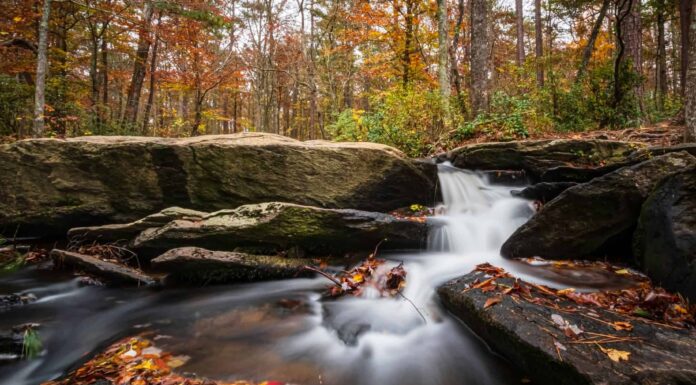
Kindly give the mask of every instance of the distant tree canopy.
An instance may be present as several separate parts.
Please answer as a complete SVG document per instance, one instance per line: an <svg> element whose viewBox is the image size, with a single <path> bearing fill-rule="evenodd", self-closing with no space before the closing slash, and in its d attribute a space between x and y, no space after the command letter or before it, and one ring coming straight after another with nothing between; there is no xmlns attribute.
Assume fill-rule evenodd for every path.
<svg viewBox="0 0 696 385"><path fill-rule="evenodd" d="M480 0L218 0L196 1L158 0L6 0L0 21L0 136L120 134L178 136L249 131L271 132L302 139L368 140L394 145L413 155L425 154L455 141L485 133L499 139L523 138L534 132L584 130L633 126L671 117L682 109L687 82L692 0L533 0L502 1ZM44 122L39 134L32 130L38 117ZM41 32L46 31L46 47L42 51ZM40 22L50 8L46 29Z"/></svg>

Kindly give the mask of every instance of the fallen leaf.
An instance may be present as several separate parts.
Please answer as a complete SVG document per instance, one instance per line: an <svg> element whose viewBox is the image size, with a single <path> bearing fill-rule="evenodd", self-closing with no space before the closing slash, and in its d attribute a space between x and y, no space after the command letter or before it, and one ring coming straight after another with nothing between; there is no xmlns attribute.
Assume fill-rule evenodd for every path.
<svg viewBox="0 0 696 385"><path fill-rule="evenodd" d="M610 348L604 348L600 346L601 351L605 353L612 361L616 362L620 362L622 360L626 360L627 362L631 353L626 351L619 350Z"/></svg>
<svg viewBox="0 0 696 385"><path fill-rule="evenodd" d="M554 344L556 347L557 348L564 351L567 351L567 348L563 345L557 341L554 340Z"/></svg>
<svg viewBox="0 0 696 385"><path fill-rule="evenodd" d="M619 331L623 330L630 331L633 329L633 325L628 322L616 321L618 322L613 322L612 325L615 330Z"/></svg>
<svg viewBox="0 0 696 385"><path fill-rule="evenodd" d="M174 356L170 358L167 362L167 365L172 368L177 368L184 365L190 358L189 356L183 355L177 355L179 356Z"/></svg>
<svg viewBox="0 0 696 385"><path fill-rule="evenodd" d="M487 299L484 305L484 309L486 309L502 301L502 297L500 296L496 296Z"/></svg>
<svg viewBox="0 0 696 385"><path fill-rule="evenodd" d="M627 269L621 269L614 272L617 274L622 275L626 275L630 274L630 271Z"/></svg>

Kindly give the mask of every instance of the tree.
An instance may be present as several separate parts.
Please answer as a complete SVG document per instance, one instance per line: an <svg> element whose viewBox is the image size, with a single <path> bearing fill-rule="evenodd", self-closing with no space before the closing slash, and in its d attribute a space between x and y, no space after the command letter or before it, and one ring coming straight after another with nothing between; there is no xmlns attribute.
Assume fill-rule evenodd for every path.
<svg viewBox="0 0 696 385"><path fill-rule="evenodd" d="M133 70L130 85L128 91L124 116L123 121L124 126L130 128L135 127L137 121L141 92L146 72L146 63L149 53L151 41L150 32L150 27L154 13L152 1L146 1L144 7L144 16L142 20L138 34L138 43L135 57L133 65Z"/></svg>
<svg viewBox="0 0 696 385"><path fill-rule="evenodd" d="M449 62L449 55L448 50L449 46L448 37L448 16L446 0L437 0L438 37L438 72L439 88L442 96L445 98L449 97L450 93Z"/></svg>
<svg viewBox="0 0 696 385"><path fill-rule="evenodd" d="M522 66L525 60L524 37L524 25L523 4L523 0L515 0L516 8L516 37L517 58L516 56L518 66Z"/></svg>
<svg viewBox="0 0 696 385"><path fill-rule="evenodd" d="M667 58L665 36L665 0L657 0L655 6L657 30L656 69L656 97L655 97L657 109L663 112L665 105L665 99L668 92L667 73Z"/></svg>
<svg viewBox="0 0 696 385"><path fill-rule="evenodd" d="M490 68L490 62L492 43L489 33L490 29L489 12L489 0L471 0L471 71L470 69L471 82L470 93L471 97L472 113L476 116L487 111L489 103L489 92L491 71Z"/></svg>
<svg viewBox="0 0 696 385"><path fill-rule="evenodd" d="M535 45L536 67L536 74L537 86L541 89L544 85L544 78L543 55L543 29L541 13L541 0L535 0Z"/></svg>
<svg viewBox="0 0 696 385"><path fill-rule="evenodd" d="M685 105L684 112L686 124L685 137L686 142L696 142L696 44L690 44L688 47L688 66L685 77ZM691 1L689 13L690 17L688 21L688 38L690 42L696 42L696 2Z"/></svg>
<svg viewBox="0 0 696 385"><path fill-rule="evenodd" d="M681 61L680 69L681 93L683 97L686 97L687 87L687 74L690 63L689 64L690 56L689 51L691 46L692 36L689 28L690 28L693 12L694 4L694 0L679 0L679 13L681 45L680 55Z"/></svg>
<svg viewBox="0 0 696 385"><path fill-rule="evenodd" d="M619 108L622 104L626 95L625 84L629 75L642 76L642 36L640 6L640 0L619 0L616 10L616 31L618 48L614 68L614 107ZM636 108L643 110L642 105L643 89L642 80L638 79L635 83L631 91L634 99L637 104Z"/></svg>
<svg viewBox="0 0 696 385"><path fill-rule="evenodd" d="M35 86L34 120L32 134L35 137L41 137L44 132L45 89L48 66L48 33L51 5L51 0L44 0L41 20L39 26L39 41L37 51L37 66Z"/></svg>
<svg viewBox="0 0 696 385"><path fill-rule="evenodd" d="M601 7L592 29L588 42L583 51L582 59L576 75L576 84L580 81L584 75L593 53L596 41L603 24L604 19L608 10L610 4L610 0L603 0Z"/></svg>

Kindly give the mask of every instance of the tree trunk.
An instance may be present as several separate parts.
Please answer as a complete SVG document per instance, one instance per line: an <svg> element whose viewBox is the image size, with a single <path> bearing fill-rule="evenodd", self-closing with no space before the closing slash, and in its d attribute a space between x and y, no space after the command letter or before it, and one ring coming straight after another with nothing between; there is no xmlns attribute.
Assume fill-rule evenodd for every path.
<svg viewBox="0 0 696 385"><path fill-rule="evenodd" d="M153 9L151 1L145 2L144 16L139 33L138 43L131 81L128 91L126 106L123 122L125 126L133 127L136 123L138 112L141 92L146 72L146 64L149 53L150 45L151 44L149 30L153 15Z"/></svg>
<svg viewBox="0 0 696 385"><path fill-rule="evenodd" d="M414 27L414 0L407 0L406 3L405 26L404 34L404 49L402 61L403 70L402 79L403 87L406 88L410 82L411 59Z"/></svg>
<svg viewBox="0 0 696 385"><path fill-rule="evenodd" d="M685 77L685 100L684 115L686 123L685 142L696 142L696 44L690 44L688 50L688 56L687 60L688 66ZM690 18L688 24L688 34L690 42L696 42L696 8L696 2L691 1Z"/></svg>
<svg viewBox="0 0 696 385"><path fill-rule="evenodd" d="M51 0L44 0L42 15L39 27L39 41L37 55L37 66L35 94L34 115L32 135L35 137L42 137L44 133L45 84L48 68L48 63L47 46L49 22L51 6Z"/></svg>
<svg viewBox="0 0 696 385"><path fill-rule="evenodd" d="M537 85L540 89L544 86L544 78L543 55L543 32L542 25L543 25L541 13L541 0L535 0L535 45L536 67L536 73Z"/></svg>
<svg viewBox="0 0 696 385"><path fill-rule="evenodd" d="M461 78L458 68L456 53L459 47L459 42L464 15L465 13L464 0L458 0L458 13L454 31L450 53L451 58L450 61L453 81L460 111L466 117L467 111L464 96L462 91Z"/></svg>
<svg viewBox="0 0 696 385"><path fill-rule="evenodd" d="M472 110L474 117L482 113L487 112L489 103L490 69L491 41L489 34L490 23L489 16L489 4L488 0L471 0L471 90L470 90Z"/></svg>
<svg viewBox="0 0 696 385"><path fill-rule="evenodd" d="M517 37L516 41L517 49L517 65L521 67L524 63L525 59L524 40L524 25L523 4L522 0L516 0L515 4L516 6L516 29Z"/></svg>
<svg viewBox="0 0 696 385"><path fill-rule="evenodd" d="M618 75L615 80L615 89L619 91L617 101L617 105L623 98L621 89L625 81L621 77L621 72L633 73L642 77L642 35L640 5L640 0L620 0L617 9L617 38L619 45L619 53L616 60L615 75ZM642 102L643 92L642 79L631 90L638 102L638 106L643 112Z"/></svg>
<svg viewBox="0 0 696 385"><path fill-rule="evenodd" d="M679 12L681 35L680 33L681 43L681 64L680 69L681 93L683 97L686 97L687 87L687 73L689 66L690 54L689 56L690 46L690 42L693 41L690 33L690 29L693 11L694 0L679 0Z"/></svg>
<svg viewBox="0 0 696 385"><path fill-rule="evenodd" d="M149 89L148 98L143 116L142 132L145 136L147 133L150 116L150 114L154 100L154 95L156 91L156 85L157 81L156 77L158 49L159 43L159 28L161 21L161 11L158 15L157 26L154 38L154 44L153 46L150 64L150 70Z"/></svg>
<svg viewBox="0 0 696 385"><path fill-rule="evenodd" d="M610 0L603 0L602 6L600 10L591 32L587 45L584 49L581 63L578 69L575 80L576 84L579 83L584 75L593 53L595 44L610 4Z"/></svg>
<svg viewBox="0 0 696 385"><path fill-rule="evenodd" d="M101 74L102 98L100 110L101 118L102 122L106 122L109 117L108 114L108 103L109 99L108 86L108 49L107 38L106 33L107 23L104 23L102 35L101 40Z"/></svg>
<svg viewBox="0 0 696 385"><path fill-rule="evenodd" d="M450 95L449 60L448 49L448 19L447 4L446 0L437 0L438 38L438 76L440 92L443 98L447 99Z"/></svg>
<svg viewBox="0 0 696 385"><path fill-rule="evenodd" d="M657 14L657 44L656 67L656 97L657 107L659 111L663 111L666 96L668 91L667 74L667 66L665 34L665 0L657 0L656 8Z"/></svg>

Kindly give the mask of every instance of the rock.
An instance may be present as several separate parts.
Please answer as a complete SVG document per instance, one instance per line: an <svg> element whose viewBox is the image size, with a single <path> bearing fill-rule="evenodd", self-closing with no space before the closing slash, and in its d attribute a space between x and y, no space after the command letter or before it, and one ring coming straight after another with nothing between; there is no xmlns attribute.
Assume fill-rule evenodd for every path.
<svg viewBox="0 0 696 385"><path fill-rule="evenodd" d="M107 223L127 223L167 207L178 206L207 211L219 210L246 204L274 201L283 201L329 208L352 208L385 212L412 204L429 204L433 200L436 172L434 164L415 164L394 148L372 143L334 143L321 141L303 142L277 135L257 133L241 133L232 135L203 136L183 139L139 137L83 137L64 139L31 139L0 145L0 229L13 235L18 225L21 234L60 235L69 228Z"/></svg>
<svg viewBox="0 0 696 385"><path fill-rule="evenodd" d="M573 166L591 171L596 168L602 167L623 161L628 156L643 145L638 143L615 141L593 140L558 139L560 140L542 140L483 143L473 144L458 148L440 156L440 160L450 160L455 167L480 170L525 170L533 180L539 180L544 173L553 168L565 166Z"/></svg>
<svg viewBox="0 0 696 385"><path fill-rule="evenodd" d="M232 210L223 210L209 214L199 221L175 220L160 228L144 230L133 242L133 248L141 250L164 250L185 246L195 246L215 250L234 250L238 248L251 248L264 253L286 250L297 249L300 256L304 252L314 255L328 256L347 252L373 250L377 244L386 238L382 248L420 248L427 232L427 224L405 219L399 219L387 214L345 209L326 209L287 203L273 202L242 206Z"/></svg>
<svg viewBox="0 0 696 385"><path fill-rule="evenodd" d="M692 301L696 301L696 167L691 167L664 179L652 192L643 205L634 236L634 255L639 266L656 282L668 289L680 292Z"/></svg>
<svg viewBox="0 0 696 385"><path fill-rule="evenodd" d="M149 228L161 227L172 221L181 219L195 221L201 219L209 213L177 207L170 207L159 212L148 216L139 220L125 224L112 224L100 226L82 227L73 228L68 231L68 236L71 240L82 241L89 241L110 242L124 240L130 241L143 231Z"/></svg>
<svg viewBox="0 0 696 385"><path fill-rule="evenodd" d="M155 269L168 273L167 281L207 284L212 283L228 283L293 278L313 275L308 270L304 270L302 266L314 264L311 259L290 258L279 256L273 256L253 255L239 252L213 251L195 247L183 247L170 250L151 261L151 266Z"/></svg>
<svg viewBox="0 0 696 385"><path fill-rule="evenodd" d="M15 293L17 294L0 295L0 310L1 310L16 306L23 305L33 302L37 299L35 295L30 293Z"/></svg>
<svg viewBox="0 0 696 385"><path fill-rule="evenodd" d="M102 260L96 257L57 249L53 249L50 254L53 259L55 264L59 266L69 266L84 272L88 274L92 274L105 279L114 284L133 285L153 285L157 282L154 278L136 269L112 262Z"/></svg>
<svg viewBox="0 0 696 385"><path fill-rule="evenodd" d="M493 349L526 372L536 384L610 384L614 385L643 384L647 385L690 384L696 383L696 373L692 361L696 354L696 333L692 330L678 330L639 321L631 322L634 330L618 332L611 326L582 315L587 311L558 313L555 309L523 300L514 301L509 295L503 295L501 302L484 309L484 305L488 299L497 294L476 289L467 289L478 280L483 282L487 277L481 272L475 272L451 281L437 289L444 307L464 322ZM631 353L627 361L614 362L594 344L572 343L561 328L555 327L553 316L560 316L571 325L575 325L584 331L606 335L627 335L643 338L638 342L621 342L601 345L605 348L610 348ZM605 322L625 321L612 312L593 307L593 311ZM498 279L499 284L514 285L514 278Z"/></svg>
<svg viewBox="0 0 696 385"><path fill-rule="evenodd" d="M512 190L510 195L526 199L547 202L552 200L569 188L578 184L574 182L541 182L525 188L521 190Z"/></svg>
<svg viewBox="0 0 696 385"><path fill-rule="evenodd" d="M622 256L631 255L631 250L615 249L616 245L629 243L620 239L628 232L629 236L637 221L642 203L659 181L673 173L696 164L696 158L685 152L678 152L660 156L633 166L622 168L592 181L569 188L553 200L545 205L526 223L516 230L502 246L501 252L505 257L518 258L538 256L549 259L569 259L581 257L603 258L605 254Z"/></svg>

